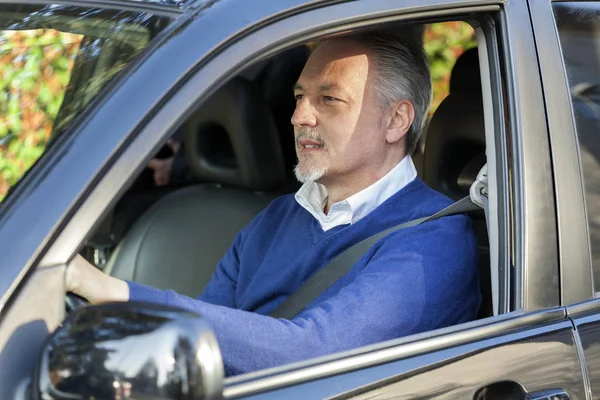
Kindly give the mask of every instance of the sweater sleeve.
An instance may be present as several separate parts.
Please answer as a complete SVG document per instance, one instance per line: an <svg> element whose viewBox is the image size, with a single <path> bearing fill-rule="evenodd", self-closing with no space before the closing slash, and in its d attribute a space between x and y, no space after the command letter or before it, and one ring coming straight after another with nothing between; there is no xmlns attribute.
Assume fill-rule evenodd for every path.
<svg viewBox="0 0 600 400"><path fill-rule="evenodd" d="M317 300L292 320L276 319L262 315L215 305L183 296L171 291L163 291L129 282L131 300L161 303L196 312L204 317L212 327L219 343L228 375L243 373L310 358L471 320L475 315L480 302L476 266L476 251L474 239L451 230L436 232L436 242L432 244L432 232L428 229L419 234L413 235L408 243L405 236L394 240L395 234L364 256L366 265L361 272L329 290L337 290L335 294L322 301Z"/></svg>

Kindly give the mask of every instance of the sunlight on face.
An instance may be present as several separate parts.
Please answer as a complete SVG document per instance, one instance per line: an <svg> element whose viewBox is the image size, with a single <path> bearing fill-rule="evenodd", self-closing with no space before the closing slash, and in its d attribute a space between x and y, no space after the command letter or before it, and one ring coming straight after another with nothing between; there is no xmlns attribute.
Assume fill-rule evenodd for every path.
<svg viewBox="0 0 600 400"><path fill-rule="evenodd" d="M299 162L294 171L299 182L318 181L324 184L333 180L340 184L344 180L351 180L353 175L364 173L364 167L369 165L385 145L384 133L377 132L380 128L381 110L377 107L373 90L370 86L371 63L365 47L351 41L332 40L323 43L312 53L294 89L296 108L292 118L295 133L296 151Z"/></svg>
<svg viewBox="0 0 600 400"><path fill-rule="evenodd" d="M325 173L329 170L329 160L326 158L316 163L311 160L309 156L311 149L322 149L326 155L327 151L322 135L316 131L302 128L297 131L295 137L297 157L299 161L294 170L297 180L302 183L309 182L315 182L322 178ZM314 142L313 144L306 144Z"/></svg>

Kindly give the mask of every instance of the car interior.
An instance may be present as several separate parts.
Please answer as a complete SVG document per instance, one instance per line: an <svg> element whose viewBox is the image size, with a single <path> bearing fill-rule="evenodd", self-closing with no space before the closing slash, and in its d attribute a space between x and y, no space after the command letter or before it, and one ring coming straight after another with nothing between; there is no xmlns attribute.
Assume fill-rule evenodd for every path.
<svg viewBox="0 0 600 400"><path fill-rule="evenodd" d="M152 185L150 172L145 170L88 239L81 254L110 275L163 289L171 289L194 298L200 294L238 231L246 225L275 197L296 191L300 186L292 173L296 160L291 119L295 104L291 90L311 52L309 44L287 50L250 67L223 85L184 122L178 132L189 177L185 183L158 188ZM429 186L456 201L469 195L469 188L486 162L483 100L477 48L470 48L459 56L451 71L448 94L431 116L413 159L419 175ZM492 316L489 243L484 211L469 212L477 236L482 300L479 318ZM173 157L166 145L155 157Z"/></svg>

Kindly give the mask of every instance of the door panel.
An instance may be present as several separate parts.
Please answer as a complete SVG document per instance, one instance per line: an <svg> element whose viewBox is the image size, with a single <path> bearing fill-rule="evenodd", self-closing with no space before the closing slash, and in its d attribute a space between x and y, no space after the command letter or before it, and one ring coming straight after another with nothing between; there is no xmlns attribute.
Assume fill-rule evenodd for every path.
<svg viewBox="0 0 600 400"><path fill-rule="evenodd" d="M475 398L485 388L503 398L510 398L509 393L521 391L528 394L544 391L548 388L564 389L572 398L585 398L581 378L580 367L574 346L573 331L566 325L565 328L551 333L532 337L524 341L506 343L484 352L476 352L461 359L435 365L423 372L361 395L351 397L357 399L364 399L373 397L398 399L429 398L449 399L458 398Z"/></svg>
<svg viewBox="0 0 600 400"><path fill-rule="evenodd" d="M248 397L237 396L235 391L225 389L226 398L274 399L282 398L385 399L484 399L488 398L517 399L544 391L558 392L563 391L572 399L586 399L580 362L571 322L563 321L525 331L508 333L500 337L495 337L420 355L323 379ZM485 386L491 389L484 395L482 390ZM325 371L329 365L324 364L319 367Z"/></svg>
<svg viewBox="0 0 600 400"><path fill-rule="evenodd" d="M62 265L36 270L30 277L27 284L15 297L7 311L3 314L0 327L0 399L24 399L23 395L30 377L41 352L43 343L50 332L54 331L64 317L64 278L66 266Z"/></svg>
<svg viewBox="0 0 600 400"><path fill-rule="evenodd" d="M600 24L600 1L581 3L552 3L548 0L529 1L544 92L553 162L558 222L558 237L560 248L560 258L561 304L567 305L593 298L592 265L596 276L600 282L600 214L598 190L600 183L600 170L597 160L600 156L598 133L598 119L587 111L599 107L589 97L594 94L593 85L598 82L600 75L598 44L600 39L596 33Z"/></svg>
<svg viewBox="0 0 600 400"><path fill-rule="evenodd" d="M583 372L589 381L589 390L591 394L590 398L600 398L600 301L596 300L568 308L568 313L571 315L580 338L580 349L586 370Z"/></svg>

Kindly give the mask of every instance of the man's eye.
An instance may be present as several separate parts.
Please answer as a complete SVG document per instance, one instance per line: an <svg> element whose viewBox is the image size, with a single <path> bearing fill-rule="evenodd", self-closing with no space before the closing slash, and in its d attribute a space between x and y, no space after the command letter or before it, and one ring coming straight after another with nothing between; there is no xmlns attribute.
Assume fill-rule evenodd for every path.
<svg viewBox="0 0 600 400"><path fill-rule="evenodd" d="M324 100L328 102L335 102L340 100L336 98L331 96L324 96Z"/></svg>
<svg viewBox="0 0 600 400"><path fill-rule="evenodd" d="M298 101L302 99L303 97L303 95L301 94L295 94L294 97L296 101Z"/></svg>

